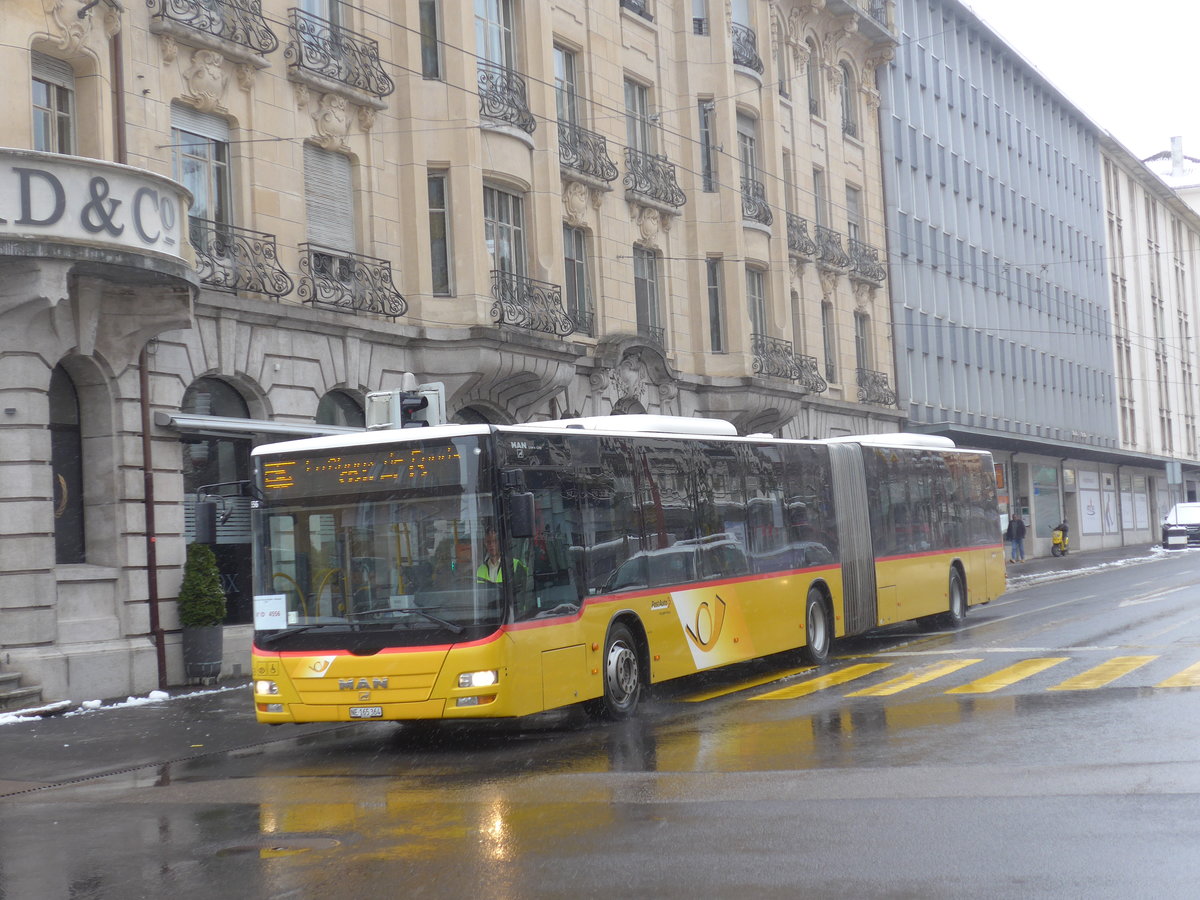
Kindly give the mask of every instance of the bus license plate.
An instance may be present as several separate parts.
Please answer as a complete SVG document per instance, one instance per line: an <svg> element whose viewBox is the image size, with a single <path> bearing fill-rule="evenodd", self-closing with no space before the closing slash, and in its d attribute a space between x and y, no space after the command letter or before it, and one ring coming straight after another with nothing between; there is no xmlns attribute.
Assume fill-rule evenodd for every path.
<svg viewBox="0 0 1200 900"><path fill-rule="evenodd" d="M383 714L382 706L371 706L369 707L349 707L349 718L356 719L380 718Z"/></svg>

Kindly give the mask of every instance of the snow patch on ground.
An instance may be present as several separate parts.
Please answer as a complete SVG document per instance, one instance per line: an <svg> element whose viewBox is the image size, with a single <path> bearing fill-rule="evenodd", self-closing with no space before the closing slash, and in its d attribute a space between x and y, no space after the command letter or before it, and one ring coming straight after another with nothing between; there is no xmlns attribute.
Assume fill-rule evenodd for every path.
<svg viewBox="0 0 1200 900"><path fill-rule="evenodd" d="M61 713L62 717L70 717L117 709L170 702L211 694L241 690L245 690L246 685L241 684L172 695L164 691L152 691L144 697L128 696L126 700L105 704L100 700L84 700L77 709L66 711L72 704L65 702L22 710L0 713L0 726L11 724L39 721L45 716Z"/></svg>

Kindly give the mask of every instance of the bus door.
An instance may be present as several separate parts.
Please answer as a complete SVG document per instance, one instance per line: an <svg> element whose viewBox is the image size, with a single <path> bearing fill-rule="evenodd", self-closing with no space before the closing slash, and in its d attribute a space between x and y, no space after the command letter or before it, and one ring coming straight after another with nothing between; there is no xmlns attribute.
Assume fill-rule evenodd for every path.
<svg viewBox="0 0 1200 900"><path fill-rule="evenodd" d="M860 445L851 443L832 443L828 445L833 485L835 512L843 580L843 597L846 634L854 634L878 625L877 592L874 551L871 535L862 449Z"/></svg>

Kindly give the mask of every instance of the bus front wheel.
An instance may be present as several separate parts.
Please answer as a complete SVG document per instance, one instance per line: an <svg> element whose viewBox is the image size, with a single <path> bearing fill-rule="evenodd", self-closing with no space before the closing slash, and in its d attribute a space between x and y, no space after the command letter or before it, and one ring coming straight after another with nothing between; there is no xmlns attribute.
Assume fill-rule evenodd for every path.
<svg viewBox="0 0 1200 900"><path fill-rule="evenodd" d="M803 654L805 659L812 665L822 665L828 661L832 642L832 626L822 592L815 588L810 588L806 599L805 614L806 644Z"/></svg>
<svg viewBox="0 0 1200 900"><path fill-rule="evenodd" d="M602 697L587 704L588 711L599 717L613 720L626 719L633 715L639 702L642 684L642 674L637 645L629 628L625 624L617 623L610 628L605 644L603 660L603 670L604 692Z"/></svg>

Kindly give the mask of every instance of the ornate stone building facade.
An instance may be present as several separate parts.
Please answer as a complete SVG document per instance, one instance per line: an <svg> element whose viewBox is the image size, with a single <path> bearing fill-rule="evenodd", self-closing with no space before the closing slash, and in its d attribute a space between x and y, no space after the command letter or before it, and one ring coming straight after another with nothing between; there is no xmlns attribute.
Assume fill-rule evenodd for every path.
<svg viewBox="0 0 1200 900"><path fill-rule="evenodd" d="M54 697L115 696L181 680L174 599L198 490L223 496L217 548L231 602L226 671L243 666L250 616L247 501L226 485L248 476L248 449L270 439L361 427L363 394L399 386L406 373L445 384L449 416L459 421L507 422L634 411L728 417L743 430L809 437L899 429L884 251L875 70L892 52L891 3L874 0L657 0L338 3L241 0L11 0L0 23L0 57L14 81L2 104L7 115L0 318L5 479L0 567L0 664ZM60 202L52 181L35 170L60 178L63 209L83 230L48 225ZM175 228L175 245L153 244Z"/></svg>

